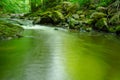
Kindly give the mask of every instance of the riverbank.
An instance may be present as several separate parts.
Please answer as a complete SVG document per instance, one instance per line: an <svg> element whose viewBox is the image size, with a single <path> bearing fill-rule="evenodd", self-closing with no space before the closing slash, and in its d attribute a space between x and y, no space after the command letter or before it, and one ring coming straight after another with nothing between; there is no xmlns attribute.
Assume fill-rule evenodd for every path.
<svg viewBox="0 0 120 80"><path fill-rule="evenodd" d="M3 21L0 21L0 40L7 40L15 38L19 38L22 37L21 33L23 30L23 28L17 25Z"/></svg>
<svg viewBox="0 0 120 80"><path fill-rule="evenodd" d="M92 4L89 4L84 7L80 8L80 7L76 2L76 4L69 2L63 2L51 8L48 8L44 11L40 9L36 10L38 11L32 12L30 13L25 15L24 17L26 17L28 19L33 20L33 24L45 24L49 25L53 24L52 25L61 27L83 31L87 31L89 32L93 30L101 31L111 33L116 33L118 36L120 33L120 28L119 13L118 6L114 5L118 2L115 1L114 3L107 5L109 6L104 6Z"/></svg>

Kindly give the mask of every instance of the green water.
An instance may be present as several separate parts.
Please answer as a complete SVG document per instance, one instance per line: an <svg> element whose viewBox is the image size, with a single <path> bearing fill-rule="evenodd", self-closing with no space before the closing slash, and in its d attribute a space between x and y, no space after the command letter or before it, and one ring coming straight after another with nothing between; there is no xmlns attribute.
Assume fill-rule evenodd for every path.
<svg viewBox="0 0 120 80"><path fill-rule="evenodd" d="M25 37L18 39L10 40L0 41L0 80L120 80L120 39L116 38L116 36L112 34L107 34L94 32L90 33L80 33L72 31L67 31L59 29L60 30L54 30L54 28L47 27L43 27L37 26L41 28L31 29L29 29L25 30L24 35Z"/></svg>

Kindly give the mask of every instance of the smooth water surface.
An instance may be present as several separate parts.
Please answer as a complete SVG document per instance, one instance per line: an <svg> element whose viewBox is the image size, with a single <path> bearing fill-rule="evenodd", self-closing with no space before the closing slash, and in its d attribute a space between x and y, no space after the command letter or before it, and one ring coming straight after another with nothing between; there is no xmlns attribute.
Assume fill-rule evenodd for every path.
<svg viewBox="0 0 120 80"><path fill-rule="evenodd" d="M42 26L36 26L34 27L30 27L28 30L27 26L24 35L25 37L18 39L10 40L0 41L0 80L120 80L120 40L116 38L113 34L109 34L99 33L95 32L89 33L86 32L82 33L71 31L67 31L63 29L54 30L54 28Z"/></svg>

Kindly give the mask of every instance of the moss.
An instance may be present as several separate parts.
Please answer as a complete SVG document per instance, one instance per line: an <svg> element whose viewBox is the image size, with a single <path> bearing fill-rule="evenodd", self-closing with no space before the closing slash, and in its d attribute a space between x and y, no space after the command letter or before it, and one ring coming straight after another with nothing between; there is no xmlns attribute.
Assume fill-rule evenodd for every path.
<svg viewBox="0 0 120 80"><path fill-rule="evenodd" d="M91 18L95 20L106 17L108 15L102 12L95 12L91 14L90 18Z"/></svg>
<svg viewBox="0 0 120 80"><path fill-rule="evenodd" d="M101 18L100 21L99 19L95 25L95 28L99 30L108 31L110 30L108 29L109 27L108 28L107 18Z"/></svg>
<svg viewBox="0 0 120 80"><path fill-rule="evenodd" d="M19 26L8 23L4 22L5 21L0 21L0 39L7 39L11 37L11 39L16 37L20 37L21 33L23 30L24 29Z"/></svg>
<svg viewBox="0 0 120 80"><path fill-rule="evenodd" d="M113 25L118 24L120 24L120 11L116 12L118 13L112 14L114 15L110 18L109 23L111 24L115 24Z"/></svg>
<svg viewBox="0 0 120 80"><path fill-rule="evenodd" d="M107 8L100 6L96 8L96 11L106 13L107 12Z"/></svg>
<svg viewBox="0 0 120 80"><path fill-rule="evenodd" d="M64 19L65 19L63 14L59 11L53 11L52 14L52 18L54 21L54 23L61 23L59 22L64 21Z"/></svg>

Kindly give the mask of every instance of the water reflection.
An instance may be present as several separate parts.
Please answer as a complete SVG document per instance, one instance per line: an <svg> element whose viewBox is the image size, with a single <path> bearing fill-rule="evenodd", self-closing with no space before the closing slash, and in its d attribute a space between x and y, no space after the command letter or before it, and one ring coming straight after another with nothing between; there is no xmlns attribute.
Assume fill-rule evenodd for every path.
<svg viewBox="0 0 120 80"><path fill-rule="evenodd" d="M119 80L120 78L120 53L119 55L120 44L119 39L118 39L113 35L103 34L97 33L84 33L68 32L61 30L56 31L52 28L44 27L46 28L42 27L38 29L34 29L32 28L30 29L25 31L25 37L19 39L7 41L0 41L0 80Z"/></svg>

